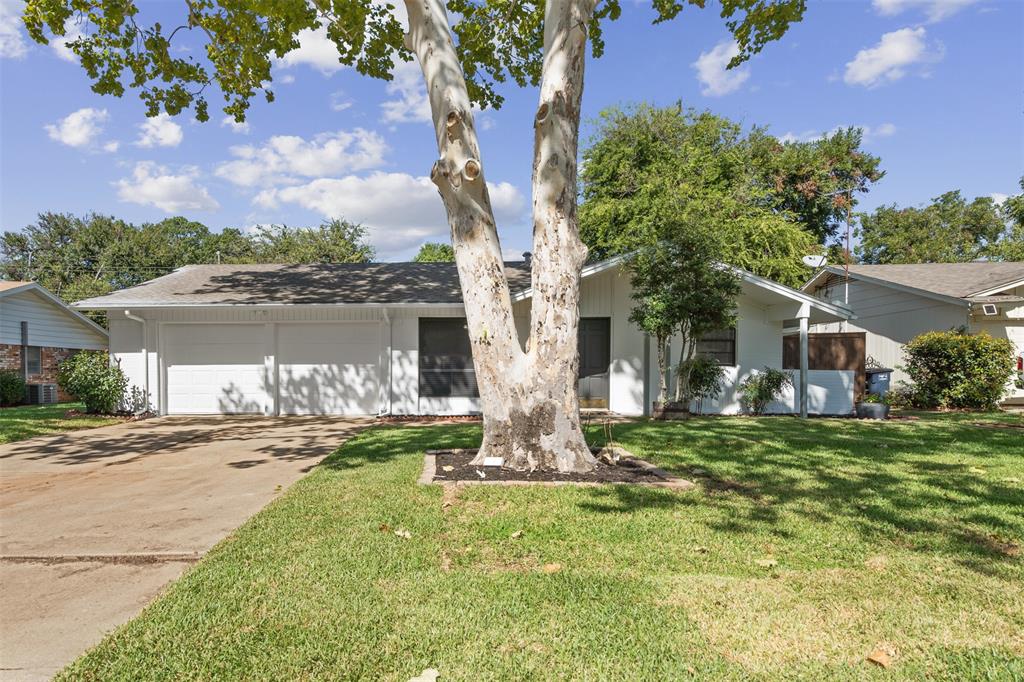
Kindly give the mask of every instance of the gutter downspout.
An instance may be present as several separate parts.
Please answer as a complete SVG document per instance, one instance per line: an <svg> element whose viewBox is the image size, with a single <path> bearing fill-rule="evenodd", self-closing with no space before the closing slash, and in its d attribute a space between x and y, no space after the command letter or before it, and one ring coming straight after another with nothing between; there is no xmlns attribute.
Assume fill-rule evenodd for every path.
<svg viewBox="0 0 1024 682"><path fill-rule="evenodd" d="M387 355L385 367L386 367L386 377L381 388L386 391L386 396L381 409L379 409L379 415L384 416L391 415L393 411L392 400L392 392L393 376L392 378L393 363L392 358L393 354L392 350L393 338L393 321L389 314L388 308L384 307L382 310L382 318L387 327L387 342L386 349Z"/></svg>
<svg viewBox="0 0 1024 682"><path fill-rule="evenodd" d="M147 324L144 318L131 314L130 310L125 309L124 313L126 318L139 323L142 325L142 346L141 350L143 358L144 368L144 383L145 401L144 412L150 412L150 393L149 362L147 348Z"/></svg>

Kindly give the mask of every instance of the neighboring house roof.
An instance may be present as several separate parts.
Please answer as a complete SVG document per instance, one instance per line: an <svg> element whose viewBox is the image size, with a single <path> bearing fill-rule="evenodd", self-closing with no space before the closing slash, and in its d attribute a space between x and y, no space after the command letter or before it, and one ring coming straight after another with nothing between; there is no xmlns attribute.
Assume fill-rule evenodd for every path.
<svg viewBox="0 0 1024 682"><path fill-rule="evenodd" d="M5 280L0 282L0 298L27 292L35 292L63 310L63 311L102 336L108 338L108 331L84 315L71 307L50 291L35 282L29 281L15 281Z"/></svg>
<svg viewBox="0 0 1024 682"><path fill-rule="evenodd" d="M398 305L415 304L462 305L462 296L455 263L393 263L285 265L196 265L183 267L169 274L130 288L75 303L75 307L86 309L137 308L191 306L279 305ZM808 294L732 267L742 281L783 299L807 304L816 310L841 319L853 318L852 312L841 306L819 300ZM531 296L530 268L524 261L504 263L513 301L523 300ZM626 257L622 256L586 265L581 276L587 277L609 270L625 262Z"/></svg>
<svg viewBox="0 0 1024 682"><path fill-rule="evenodd" d="M850 265L849 270L852 278L886 286L918 292L948 299L972 300L977 297L988 296L1024 284L1024 262L971 262L965 263L896 264L874 265ZM840 266L827 266L814 275L802 288L805 292L812 290L844 276L844 268Z"/></svg>

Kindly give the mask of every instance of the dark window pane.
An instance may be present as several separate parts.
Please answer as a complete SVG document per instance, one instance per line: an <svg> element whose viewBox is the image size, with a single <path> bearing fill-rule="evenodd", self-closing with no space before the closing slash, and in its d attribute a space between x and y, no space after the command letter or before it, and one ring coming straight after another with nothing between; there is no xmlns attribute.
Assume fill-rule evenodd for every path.
<svg viewBox="0 0 1024 682"><path fill-rule="evenodd" d="M730 328L712 331L701 337L696 346L696 354L714 358L720 365L736 365L735 351L736 339L736 328Z"/></svg>
<svg viewBox="0 0 1024 682"><path fill-rule="evenodd" d="M420 394L425 397L479 397L478 389L473 368L470 342L465 320L461 318L420 318L419 323L419 348Z"/></svg>
<svg viewBox="0 0 1024 682"><path fill-rule="evenodd" d="M27 349L27 368L29 374L37 374L41 373L41 351L40 347L29 346Z"/></svg>

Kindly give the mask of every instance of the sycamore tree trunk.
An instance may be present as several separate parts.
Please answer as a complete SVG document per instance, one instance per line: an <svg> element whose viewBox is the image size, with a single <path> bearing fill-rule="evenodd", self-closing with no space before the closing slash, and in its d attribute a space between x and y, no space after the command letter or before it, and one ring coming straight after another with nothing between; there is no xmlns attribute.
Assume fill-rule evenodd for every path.
<svg viewBox="0 0 1024 682"><path fill-rule="evenodd" d="M505 466L520 469L552 469L565 472L589 471L596 463L582 435L577 390L577 334L580 273L588 251L579 239L576 211L576 159L586 31L594 6L593 0L549 0L545 8L544 57L540 104L536 115L533 190L534 231L531 326L527 352L520 346L514 322L511 299L464 76L454 47L443 0L406 0L409 23L406 43L421 65L429 96L439 153L430 175L439 190L447 212L464 301L483 415L483 440L476 464L491 456L502 457Z"/></svg>

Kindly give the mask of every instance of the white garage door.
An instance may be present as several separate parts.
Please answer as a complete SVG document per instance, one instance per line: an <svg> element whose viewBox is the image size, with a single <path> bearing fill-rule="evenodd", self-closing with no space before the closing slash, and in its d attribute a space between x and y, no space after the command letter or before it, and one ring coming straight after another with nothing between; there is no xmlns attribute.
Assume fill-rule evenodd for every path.
<svg viewBox="0 0 1024 682"><path fill-rule="evenodd" d="M277 347L279 408L281 414L365 415L377 413L379 403L379 326L375 323L313 323L309 324L278 324L277 329Z"/></svg>
<svg viewBox="0 0 1024 682"><path fill-rule="evenodd" d="M268 403L264 359L264 325L234 324L192 324L188 325L168 325L163 328L168 400L167 411L171 414L208 414L231 413L264 414L264 406Z"/></svg>

